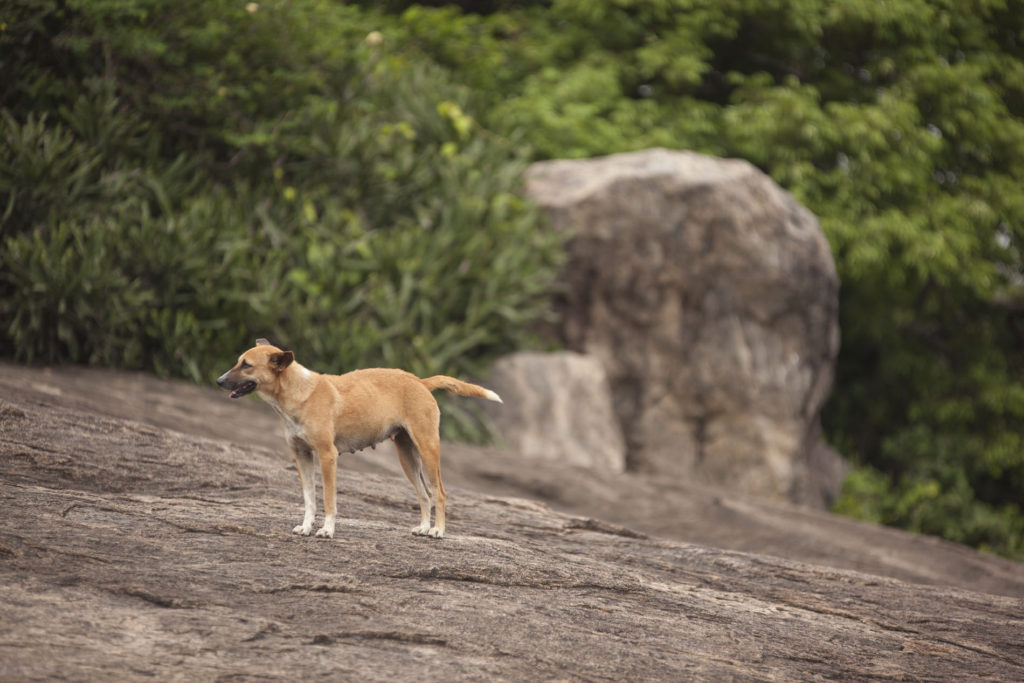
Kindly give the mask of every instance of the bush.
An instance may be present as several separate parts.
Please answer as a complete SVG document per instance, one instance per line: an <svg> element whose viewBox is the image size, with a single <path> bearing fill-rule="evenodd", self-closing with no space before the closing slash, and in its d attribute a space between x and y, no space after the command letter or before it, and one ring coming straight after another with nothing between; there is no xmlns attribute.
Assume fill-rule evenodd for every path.
<svg viewBox="0 0 1024 683"><path fill-rule="evenodd" d="M34 78L49 84L37 110L21 98L3 110L0 158L4 242L0 252L0 351L23 361L82 362L143 369L209 382L259 335L295 349L300 362L329 373L373 365L403 366L415 373L473 375L496 355L536 342L533 331L547 313L547 294L560 259L560 238L541 227L537 211L519 196L524 157L515 141L485 129L474 115L473 99L436 67L390 53L370 32L374 18L327 1L289 9L265 2L252 14L237 2L169 3L139 0L133 3L72 3L47 19L60 41L40 41L35 25L17 27L54 54L40 56ZM44 68L77 57L70 74Z"/></svg>

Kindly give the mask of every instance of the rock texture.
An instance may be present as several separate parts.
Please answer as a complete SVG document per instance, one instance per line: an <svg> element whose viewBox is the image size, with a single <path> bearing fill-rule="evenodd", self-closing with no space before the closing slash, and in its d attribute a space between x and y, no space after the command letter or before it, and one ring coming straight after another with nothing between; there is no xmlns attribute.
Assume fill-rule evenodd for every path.
<svg viewBox="0 0 1024 683"><path fill-rule="evenodd" d="M749 163L659 149L594 159L537 163L527 173L527 191L546 211L556 228L569 232L569 261L563 273L567 291L560 303L561 334L568 348L597 356L608 371L632 469L727 486L751 494L823 506L836 494L845 473L841 459L820 440L819 412L830 390L838 347L838 280L828 245L813 215Z"/></svg>
<svg viewBox="0 0 1024 683"><path fill-rule="evenodd" d="M407 532L417 504L402 475L345 471L341 479L338 536L332 540L295 537L289 531L302 507L296 475L267 431L259 405L148 378L99 373L48 374L0 365L0 678L7 680L223 680L336 679L703 680L904 679L1024 679L1024 609L1012 577L1001 584L1014 598L940 586L927 586L771 557L659 539L592 517L560 513L539 502L476 493L449 484L450 536L436 542ZM143 417L170 421L195 435L112 415L124 411L143 411L150 400L167 410ZM585 489L589 481L563 474L562 485ZM935 564L945 562L944 546L933 546ZM235 442L213 438L224 429L237 435ZM125 385L145 389L132 402ZM394 458L382 448L364 457Z"/></svg>
<svg viewBox="0 0 1024 683"><path fill-rule="evenodd" d="M621 473L625 468L625 444L612 404L607 377L602 364L594 358L573 352L538 353L520 352L500 358L492 367L486 385L503 397L504 404L482 405L483 409L496 426L503 442L517 455L529 459L541 459Z"/></svg>
<svg viewBox="0 0 1024 683"><path fill-rule="evenodd" d="M468 489L491 496L529 498L566 513L608 520L654 536L725 549L778 556L797 561L869 573L915 583L952 587L1024 598L1024 565L937 539L864 523L796 505L766 502L724 489L629 472L620 474L547 460L523 462L504 451L447 443L443 446L444 478L448 488ZM280 431L279 417L261 400L228 401L220 391L142 374L72 366L39 369L0 363L0 401L9 396L56 410L69 410L129 421L235 445L274 457L292 468ZM401 481L404 476L389 446L343 456L340 466L344 477L351 471L391 476Z"/></svg>

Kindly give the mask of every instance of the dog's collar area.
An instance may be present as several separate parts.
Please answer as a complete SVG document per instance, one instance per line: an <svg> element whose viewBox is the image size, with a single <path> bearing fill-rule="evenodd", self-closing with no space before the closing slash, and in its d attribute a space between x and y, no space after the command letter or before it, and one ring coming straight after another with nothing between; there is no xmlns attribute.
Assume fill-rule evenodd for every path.
<svg viewBox="0 0 1024 683"><path fill-rule="evenodd" d="M235 387L230 393L230 398L238 398L249 394L257 388L257 382L250 380Z"/></svg>

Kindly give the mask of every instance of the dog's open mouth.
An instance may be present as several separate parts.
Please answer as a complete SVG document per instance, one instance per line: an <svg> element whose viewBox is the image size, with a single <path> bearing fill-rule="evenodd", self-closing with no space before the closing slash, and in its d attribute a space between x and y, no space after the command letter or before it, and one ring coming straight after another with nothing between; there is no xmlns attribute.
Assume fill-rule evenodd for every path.
<svg viewBox="0 0 1024 683"><path fill-rule="evenodd" d="M229 394L230 398L238 398L249 394L257 388L257 382L249 380L243 383L234 388Z"/></svg>

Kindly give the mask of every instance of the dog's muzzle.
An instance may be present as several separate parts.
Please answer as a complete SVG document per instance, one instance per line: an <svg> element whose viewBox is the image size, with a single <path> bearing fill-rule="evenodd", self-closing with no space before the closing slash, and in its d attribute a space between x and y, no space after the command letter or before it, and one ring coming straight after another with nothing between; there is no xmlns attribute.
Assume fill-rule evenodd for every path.
<svg viewBox="0 0 1024 683"><path fill-rule="evenodd" d="M217 384L222 388L230 391L229 398L239 398L248 394L255 390L258 385L256 381L248 380L240 383L235 381L229 377L229 372L217 379Z"/></svg>

